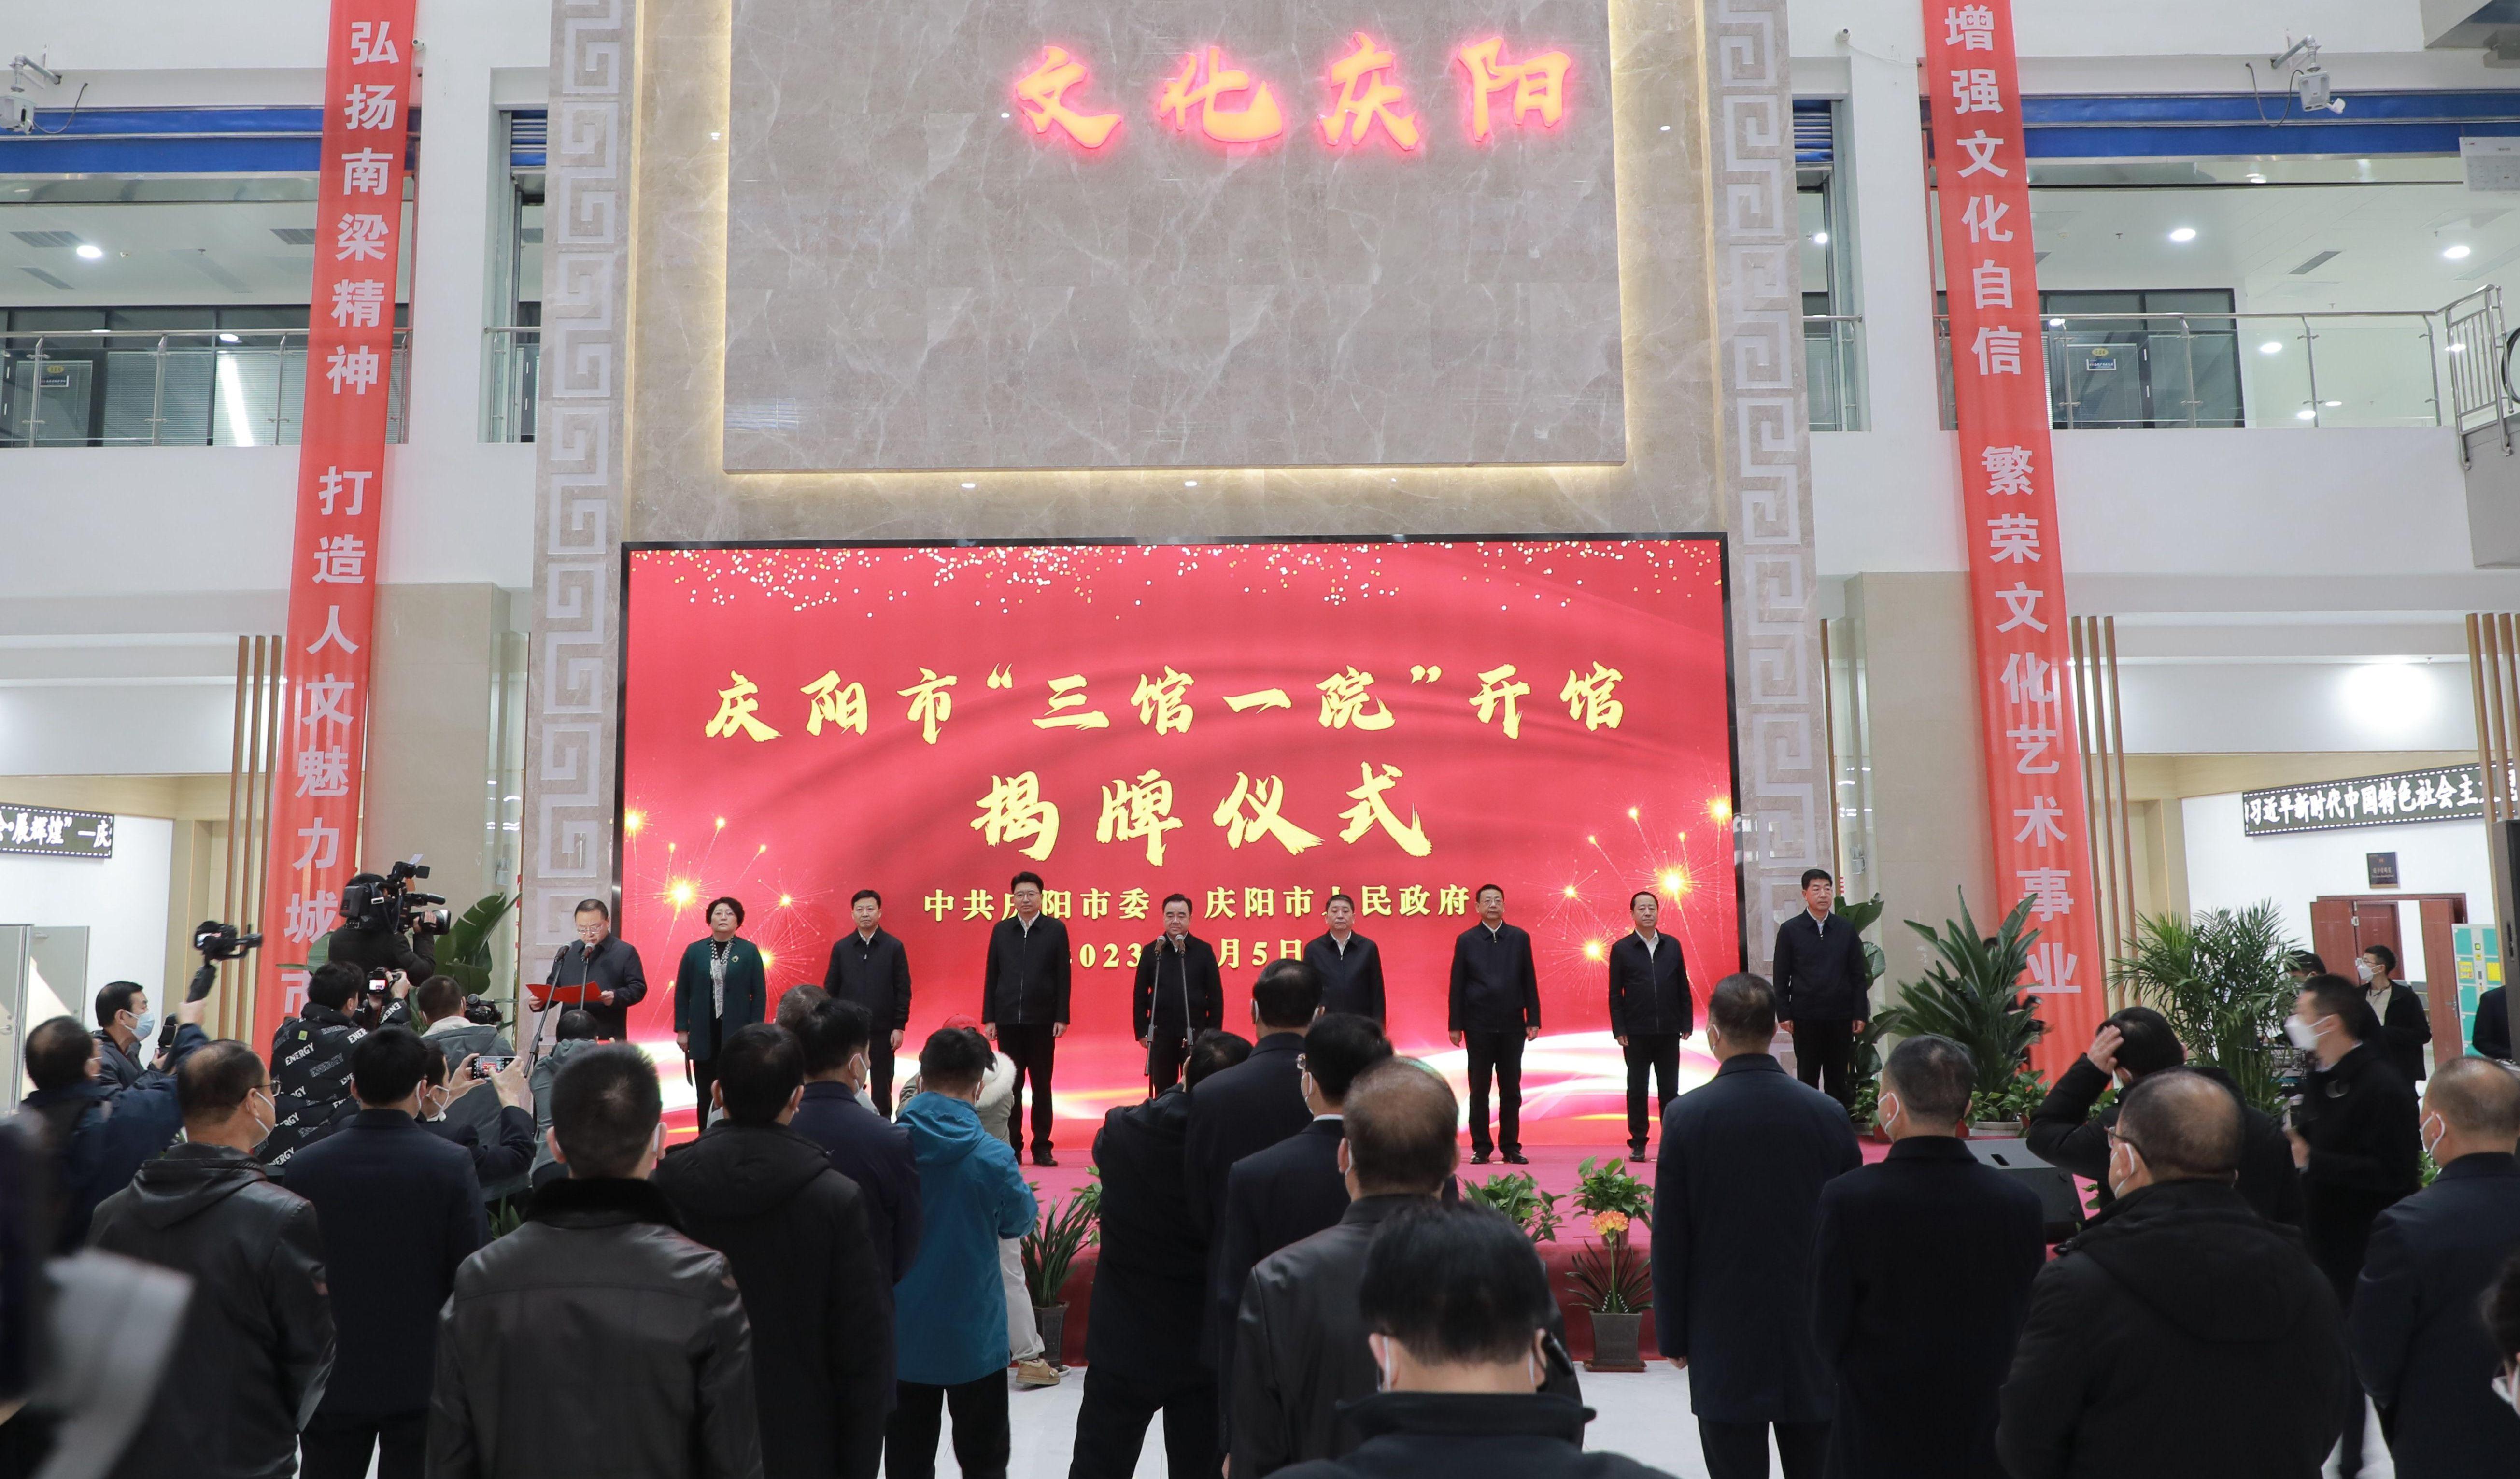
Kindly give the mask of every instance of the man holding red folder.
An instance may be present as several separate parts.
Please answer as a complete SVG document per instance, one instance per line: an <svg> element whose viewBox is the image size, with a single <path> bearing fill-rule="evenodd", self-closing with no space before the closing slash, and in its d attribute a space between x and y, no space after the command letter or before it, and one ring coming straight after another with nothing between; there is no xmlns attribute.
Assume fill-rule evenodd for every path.
<svg viewBox="0 0 2520 1479"><path fill-rule="evenodd" d="M579 939L556 954L545 987L533 993L537 1010L582 1006L596 1021L599 1040L625 1040L628 1009L644 998L648 986L637 949L611 932L608 907L602 899L590 898L578 903L573 918Z"/></svg>

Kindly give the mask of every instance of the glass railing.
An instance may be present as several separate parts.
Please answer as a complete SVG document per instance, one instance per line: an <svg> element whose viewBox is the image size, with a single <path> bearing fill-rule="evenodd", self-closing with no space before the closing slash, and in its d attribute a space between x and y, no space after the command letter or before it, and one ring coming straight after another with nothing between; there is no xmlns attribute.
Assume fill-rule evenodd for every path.
<svg viewBox="0 0 2520 1479"><path fill-rule="evenodd" d="M496 326L483 330L484 388L482 441L496 443L532 443L535 439L535 415L539 361L539 326Z"/></svg>
<svg viewBox="0 0 2520 1479"><path fill-rule="evenodd" d="M159 331L111 330L0 333L0 447L70 447L205 445L292 445L300 440L308 334L304 329L190 329ZM404 441L409 330L395 330L387 390L388 441Z"/></svg>
<svg viewBox="0 0 2520 1479"><path fill-rule="evenodd" d="M1809 430L1864 430L1868 425L1861 317L1844 315L1805 316L1803 320L1806 359Z"/></svg>

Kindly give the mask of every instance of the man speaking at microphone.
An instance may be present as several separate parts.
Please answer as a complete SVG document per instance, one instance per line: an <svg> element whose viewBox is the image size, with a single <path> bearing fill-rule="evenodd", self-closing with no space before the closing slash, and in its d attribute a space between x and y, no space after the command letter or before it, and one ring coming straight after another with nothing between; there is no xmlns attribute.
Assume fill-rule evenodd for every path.
<svg viewBox="0 0 2520 1479"><path fill-rule="evenodd" d="M628 1009L644 999L648 987L637 949L612 933L608 906L601 899L587 898L575 906L574 923L578 939L556 954L538 1008L582 1007L595 1021L599 1040L626 1040Z"/></svg>

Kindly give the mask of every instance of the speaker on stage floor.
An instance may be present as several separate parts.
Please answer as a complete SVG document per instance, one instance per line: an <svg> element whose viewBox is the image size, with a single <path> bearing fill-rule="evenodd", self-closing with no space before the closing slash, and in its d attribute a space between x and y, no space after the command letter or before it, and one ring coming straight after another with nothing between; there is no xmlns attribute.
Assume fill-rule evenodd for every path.
<svg viewBox="0 0 2520 1479"><path fill-rule="evenodd" d="M1969 1139L1963 1142L1977 1161L2015 1179L2041 1197L2046 1239L2052 1244L2073 1235L2085 1223L2082 1198L2072 1175L2035 1155L2021 1139Z"/></svg>

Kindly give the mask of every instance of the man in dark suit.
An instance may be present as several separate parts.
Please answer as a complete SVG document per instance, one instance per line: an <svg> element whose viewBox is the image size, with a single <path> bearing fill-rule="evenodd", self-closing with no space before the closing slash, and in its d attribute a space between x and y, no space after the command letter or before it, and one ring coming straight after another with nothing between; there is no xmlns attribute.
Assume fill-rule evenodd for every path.
<svg viewBox="0 0 2520 1479"><path fill-rule="evenodd" d="M1790 1028L1800 1082L1824 1090L1843 1104L1852 1104L1851 1063L1855 1037L1868 1027L1869 1016L1869 969L1857 928L1834 914L1835 880L1824 869L1806 869L1801 879L1806 908L1780 922L1774 950L1773 976L1778 1015Z"/></svg>
<svg viewBox="0 0 2520 1479"><path fill-rule="evenodd" d="M1628 1077L1627 1103L1630 1151L1635 1160L1645 1157L1649 1123L1660 1118L1660 1108L1677 1096L1680 1044L1694 1032L1694 1008L1680 941L1658 931L1659 897L1647 889L1631 896L1633 931L1613 944L1608 954L1608 1012L1611 1032L1625 1054ZM1649 1121L1646 1095L1649 1073L1655 1090Z"/></svg>
<svg viewBox="0 0 2520 1479"><path fill-rule="evenodd" d="M1192 1096L1185 1136L1183 1170L1185 1190L1194 1231L1210 1245L1210 1287L1215 1275L1213 1260L1232 1167L1240 1159L1302 1132L1313 1120L1301 1089L1303 1035L1318 1012L1320 978L1300 961L1280 959L1265 966L1253 988L1251 1009L1256 1044L1246 1060L1210 1078ZM1211 1308L1203 1320L1203 1349L1212 1369L1225 1339Z"/></svg>
<svg viewBox="0 0 2520 1479"><path fill-rule="evenodd" d="M2410 1087L2425 1078L2424 1051L2431 1038L2430 1020L2421 995L2396 978L2398 963L2395 951L2385 944L2374 944L2363 951L2357 961L2357 970L2362 982L2366 1000L2382 1029L2381 1041L2392 1064Z"/></svg>
<svg viewBox="0 0 2520 1479"><path fill-rule="evenodd" d="M1137 968L1133 1006L1133 1036L1145 1052L1150 1098L1177 1083L1190 1045L1199 1032L1221 1027L1223 1004L1221 973L1212 946L1190 933L1191 900L1176 892L1162 900L1163 933L1141 953Z"/></svg>
<svg viewBox="0 0 2520 1479"><path fill-rule="evenodd" d="M879 927L883 905L878 891L861 887L851 899L854 929L832 944L823 988L830 997L856 1003L867 1011L878 1039L870 1043L871 1092L878 1115L890 1116L894 1062L910 1018L912 999L911 975L903 942Z"/></svg>
<svg viewBox="0 0 2520 1479"><path fill-rule="evenodd" d="M423 1129L417 1121L428 1048L409 1028L389 1027L364 1037L349 1051L354 1095L360 1107L335 1134L300 1150L288 1165L286 1188L313 1203L321 1232L338 1342L334 1371L302 1439L305 1479L365 1479L375 1451L379 1479L416 1479L422 1473L438 1320L462 1262L489 1239L472 1159L463 1148Z"/></svg>
<svg viewBox="0 0 2520 1479"><path fill-rule="evenodd" d="M2471 1046L2479 1055L2508 1063L2514 1058L2505 987L2497 987L2483 993L2478 999L2472 1030Z"/></svg>
<svg viewBox="0 0 2520 1479"><path fill-rule="evenodd" d="M1069 1025L1071 954L1063 922L1041 913L1044 885L1040 875L1028 871L1015 874L1010 885L1013 913L994 926L985 959L981 1026L1014 1066L1013 1098L1009 1110L1009 1138L1021 1155L1022 1095L1027 1079L1032 1088L1032 1150L1036 1166L1056 1167L1053 1141L1055 1111L1052 1083L1056 1041Z"/></svg>
<svg viewBox="0 0 2520 1479"><path fill-rule="evenodd" d="M1084 1394L1077 1415L1070 1479L1128 1479L1136 1471L1148 1424L1157 1411L1163 1412L1166 1457L1172 1473L1187 1474L1213 1467L1218 1449L1216 1385L1198 1341L1207 1307L1208 1242L1192 1223L1181 1174L1192 1091L1208 1078L1246 1059L1252 1046L1239 1036L1212 1030L1198 1036L1184 1065L1184 1085L1145 1102L1111 1109L1092 1147L1102 1189L1099 1222L1100 1253L1091 1295Z"/></svg>
<svg viewBox="0 0 2520 1479"><path fill-rule="evenodd" d="M2515 1166L2514 1143L2520 1141L2520 1076L2482 1058L2464 1057L2441 1065L2427 1084L2420 1129L2441 1171L2431 1187L2395 1204L2375 1224L2351 1314L2349 1334L2358 1372L2376 1404L2402 1479L2458 1479L2510 1474L2520 1454L2520 1413L2489 1389L2501 1361L2478 1313L2486 1293L2520 1243L2520 1166Z"/></svg>
<svg viewBox="0 0 2520 1479"><path fill-rule="evenodd" d="M1356 902L1343 893L1332 893L1324 907L1328 932L1305 945L1301 958L1323 977L1325 1010L1366 1016L1379 1024L1385 1021L1385 996L1381 957L1375 941L1353 932Z"/></svg>
<svg viewBox="0 0 2520 1479"><path fill-rule="evenodd" d="M1967 1051L1942 1036L1922 1035L1902 1041L1882 1069L1878 1120L1893 1143L1885 1162L1849 1171L1822 1188L1812 1260L1814 1331L1822 1361L1835 1374L1835 1414L1830 1428L1828 1472L1835 1479L2005 1479L1995 1450L1999 1398L2045 1249L2041 1199L2025 1187L1977 1162L1958 1136L1975 1082Z"/></svg>
<svg viewBox="0 0 2520 1479"><path fill-rule="evenodd" d="M532 994L538 1006L533 1043L541 1042L541 1012L553 1009L584 1009L596 1020L598 1040L616 1041L626 1039L629 1008L644 1000L648 987L639 952L612 931L608 905L601 898L586 898L577 904L572 917L578 939L555 954L543 990Z"/></svg>
<svg viewBox="0 0 2520 1479"><path fill-rule="evenodd" d="M1391 1056L1393 1049L1377 1024L1357 1014L1325 1012L1309 1027L1300 1058L1302 1092L1314 1118L1303 1131L1238 1161L1229 1175L1225 1207L1216 1231L1216 1281L1213 1291L1220 1330L1230 1342L1233 1323L1250 1269L1266 1256L1337 1223L1350 1198L1338 1156L1343 1135L1342 1104L1351 1084L1364 1070ZM1231 1349L1222 1353L1218 1371L1232 1372Z"/></svg>
<svg viewBox="0 0 2520 1479"><path fill-rule="evenodd" d="M2061 1169L2093 1182L2098 1206L2104 1208L2114 1200L2105 1176L2111 1150L2106 1137L2119 1112L2115 1105L2094 1114L2093 1104L2113 1085L2123 1091L2149 1074L2186 1065L2186 1051L2166 1018L2150 1008L2130 1007L2105 1018L2090 1050L2061 1073L2026 1126L2030 1151ZM2270 1115L2243 1102L2244 1133L2237 1190L2261 1216L2287 1226L2300 1227L2304 1216L2301 1177L2282 1127ZM2239 1095L2236 1083L2221 1068L2208 1064L2189 1069Z"/></svg>
<svg viewBox="0 0 2520 1479"><path fill-rule="evenodd" d="M820 1144L834 1168L865 1191L870 1234L888 1283L906 1275L917 1254L924 1224L918 1170L908 1131L864 1106L855 1097L864 1079L875 1031L864 1008L853 1002L825 1000L800 1018L794 1028L802 1053L805 1077L799 1107L789 1127Z"/></svg>
<svg viewBox="0 0 2520 1479"><path fill-rule="evenodd" d="M1458 936L1451 969L1448 1028L1452 1045L1466 1049L1472 1164L1486 1164L1490 1161L1489 1086L1493 1075L1498 1097L1496 1144L1508 1164L1527 1164L1519 1143L1519 1073L1524 1045L1541 1031L1541 1008L1529 933L1504 921L1505 898L1501 885L1483 884L1474 895L1481 920Z"/></svg>
<svg viewBox="0 0 2520 1479"><path fill-rule="evenodd" d="M1842 1104L1787 1077L1770 1052L1777 1025L1775 997L1766 980L1737 973L1719 982L1709 1000L1709 1048L1721 1065L1712 1081L1667 1106L1657 1165L1651 1251L1656 1333L1663 1354L1689 1369L1691 1402L1710 1479L1766 1475L1769 1425L1774 1425L1786 1479L1817 1479L1823 1463L1835 1386L1812 1333L1813 1248L1822 1186L1863 1159Z"/></svg>

